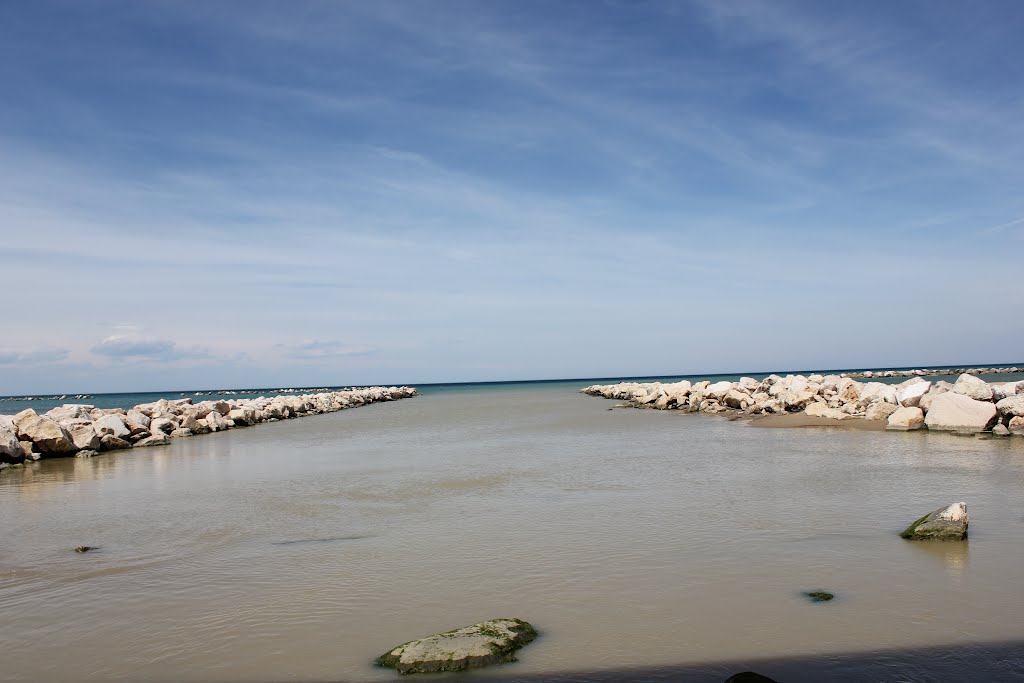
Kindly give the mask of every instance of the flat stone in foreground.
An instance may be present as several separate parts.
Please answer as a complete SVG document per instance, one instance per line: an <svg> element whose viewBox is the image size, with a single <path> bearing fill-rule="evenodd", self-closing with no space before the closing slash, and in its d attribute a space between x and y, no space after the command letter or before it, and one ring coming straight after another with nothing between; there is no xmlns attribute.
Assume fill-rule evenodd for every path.
<svg viewBox="0 0 1024 683"><path fill-rule="evenodd" d="M394 668L401 674L464 670L505 662L515 661L514 652L535 638L538 634L531 625L523 620L511 618L498 618L403 644L378 657L375 663L379 666Z"/></svg>
<svg viewBox="0 0 1024 683"><path fill-rule="evenodd" d="M919 519L912 524L902 533L901 537L910 540L964 540L967 536L969 521L965 502L958 502L935 511Z"/></svg>

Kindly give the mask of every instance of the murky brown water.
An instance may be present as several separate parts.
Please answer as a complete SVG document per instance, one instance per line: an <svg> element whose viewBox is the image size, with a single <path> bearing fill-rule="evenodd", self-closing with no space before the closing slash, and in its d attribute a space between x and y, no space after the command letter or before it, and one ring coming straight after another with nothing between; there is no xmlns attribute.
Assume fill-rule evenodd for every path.
<svg viewBox="0 0 1024 683"><path fill-rule="evenodd" d="M369 681L395 678L369 664L374 656L406 640L500 615L533 621L543 636L521 652L520 661L473 677L678 665L952 645L951 658L968 645L1024 639L1024 439L985 439L922 434L756 429L712 417L607 408L613 404L558 386L442 392L407 401L173 442L172 446L82 460L51 461L0 475L0 639L4 646L0 681ZM973 522L966 544L911 544L896 536L915 517L955 500L966 500ZM831 604L810 604L799 593L820 587L838 594ZM1009 679L1024 675L1020 658L1003 667ZM85 543L102 548L81 556L70 549Z"/></svg>

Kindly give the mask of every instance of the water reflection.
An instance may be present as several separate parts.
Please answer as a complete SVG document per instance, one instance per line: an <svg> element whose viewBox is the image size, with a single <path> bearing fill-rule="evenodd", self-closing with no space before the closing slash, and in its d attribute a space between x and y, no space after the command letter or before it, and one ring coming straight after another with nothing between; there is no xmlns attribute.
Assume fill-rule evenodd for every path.
<svg viewBox="0 0 1024 683"><path fill-rule="evenodd" d="M970 542L966 541L908 541L907 544L914 548L914 552L918 553L935 561L940 562L945 566L948 573L959 578L968 570Z"/></svg>

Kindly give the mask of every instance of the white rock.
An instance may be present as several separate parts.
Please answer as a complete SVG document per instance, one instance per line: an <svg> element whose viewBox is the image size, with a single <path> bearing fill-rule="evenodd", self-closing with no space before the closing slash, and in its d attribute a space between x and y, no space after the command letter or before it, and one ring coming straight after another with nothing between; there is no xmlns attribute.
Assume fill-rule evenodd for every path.
<svg viewBox="0 0 1024 683"><path fill-rule="evenodd" d="M918 429L924 426L924 412L918 407L908 406L899 408L888 417L887 425L887 429L892 430L905 431Z"/></svg>
<svg viewBox="0 0 1024 683"><path fill-rule="evenodd" d="M68 426L66 429L76 448L80 450L99 450L101 441L100 435L95 430L93 424L89 423L76 423Z"/></svg>
<svg viewBox="0 0 1024 683"><path fill-rule="evenodd" d="M1000 415L1024 416L1024 394L1019 394L1002 399L995 405Z"/></svg>
<svg viewBox="0 0 1024 683"><path fill-rule="evenodd" d="M710 385L705 391L705 395L720 401L724 398L729 391L733 390L733 383L726 381L721 381Z"/></svg>
<svg viewBox="0 0 1024 683"><path fill-rule="evenodd" d="M989 402L976 400L957 392L948 392L935 397L931 402L924 422L931 431L981 432L989 428L995 420L997 415L996 406Z"/></svg>
<svg viewBox="0 0 1024 683"><path fill-rule="evenodd" d="M133 431L140 430L149 430L152 419L140 411L135 409L127 411L125 421L126 425Z"/></svg>
<svg viewBox="0 0 1024 683"><path fill-rule="evenodd" d="M146 447L170 444L171 438L168 434L158 431L152 435L135 443L135 447Z"/></svg>
<svg viewBox="0 0 1024 683"><path fill-rule="evenodd" d="M811 417L819 417L837 420L850 419L850 415L834 408L830 408L826 403L818 401L806 406L805 414Z"/></svg>
<svg viewBox="0 0 1024 683"><path fill-rule="evenodd" d="M988 383L972 375L964 373L960 375L954 384L952 391L976 400L983 401L991 401L993 397L992 388Z"/></svg>
<svg viewBox="0 0 1024 683"><path fill-rule="evenodd" d="M24 453L16 434L11 423L11 427L4 425L0 425L0 462L21 462L24 458Z"/></svg>
<svg viewBox="0 0 1024 683"><path fill-rule="evenodd" d="M49 454L65 454L74 452L76 448L68 433L56 422L49 418L36 414L34 410L28 409L15 415L13 419L16 426L19 439L31 441L34 446L40 453Z"/></svg>
<svg viewBox="0 0 1024 683"><path fill-rule="evenodd" d="M932 387L932 382L918 379L903 384L897 391L896 398L900 406L907 407L915 407L919 406L922 398Z"/></svg>
<svg viewBox="0 0 1024 683"><path fill-rule="evenodd" d="M889 416L895 412L900 408L896 404L883 401L876 401L867 408L865 416L866 420L887 420Z"/></svg>
<svg viewBox="0 0 1024 683"><path fill-rule="evenodd" d="M100 417L94 421L94 429L101 437L108 434L123 439L128 437L131 433L131 431L120 418L115 415L108 414Z"/></svg>
<svg viewBox="0 0 1024 683"><path fill-rule="evenodd" d="M150 431L153 435L157 435L162 432L168 434L178 427L178 423L168 418L161 418L152 418L150 425Z"/></svg>
<svg viewBox="0 0 1024 683"><path fill-rule="evenodd" d="M1017 434L1024 435L1024 417L1018 416L1010 419L1008 423L1008 428L1011 434Z"/></svg>
<svg viewBox="0 0 1024 683"><path fill-rule="evenodd" d="M206 415L205 421L210 430L214 432L226 430L231 426L223 415L219 411L215 410Z"/></svg>

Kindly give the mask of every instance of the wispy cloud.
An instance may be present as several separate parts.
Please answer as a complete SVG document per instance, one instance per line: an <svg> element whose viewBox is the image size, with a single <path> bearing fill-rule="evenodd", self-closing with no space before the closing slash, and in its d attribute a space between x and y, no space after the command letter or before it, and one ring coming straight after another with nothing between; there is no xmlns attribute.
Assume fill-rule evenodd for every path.
<svg viewBox="0 0 1024 683"><path fill-rule="evenodd" d="M292 344L278 344L273 347L286 358L296 360L319 360L357 356L367 356L377 352L376 348L363 345L356 345L334 340L311 340Z"/></svg>
<svg viewBox="0 0 1024 683"><path fill-rule="evenodd" d="M5 365L10 366L17 365L21 366L46 365L64 361L70 353L69 349L57 348L50 348L23 350L5 349L0 348L0 366Z"/></svg>

